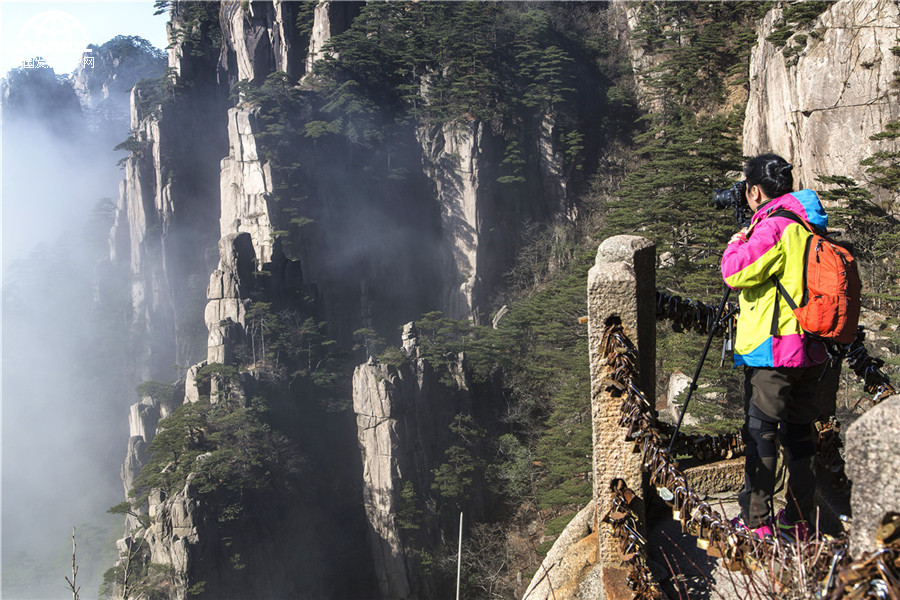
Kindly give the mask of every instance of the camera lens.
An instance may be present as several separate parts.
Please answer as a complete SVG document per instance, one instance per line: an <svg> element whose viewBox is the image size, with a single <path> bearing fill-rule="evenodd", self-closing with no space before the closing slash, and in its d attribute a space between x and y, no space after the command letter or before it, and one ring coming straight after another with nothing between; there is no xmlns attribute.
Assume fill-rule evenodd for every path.
<svg viewBox="0 0 900 600"><path fill-rule="evenodd" d="M733 189L718 189L714 191L713 204L716 208L721 210L733 205L734 200L733 197Z"/></svg>
<svg viewBox="0 0 900 600"><path fill-rule="evenodd" d="M716 189L713 196L713 205L718 209L724 209L730 207L740 207L744 202L746 182L742 180L734 184L728 189Z"/></svg>

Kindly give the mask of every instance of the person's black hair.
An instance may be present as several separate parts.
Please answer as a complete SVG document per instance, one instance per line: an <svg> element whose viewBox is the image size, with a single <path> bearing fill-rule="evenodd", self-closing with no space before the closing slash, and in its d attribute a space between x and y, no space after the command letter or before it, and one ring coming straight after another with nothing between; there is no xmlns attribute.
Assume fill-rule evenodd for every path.
<svg viewBox="0 0 900 600"><path fill-rule="evenodd" d="M768 153L748 159L745 164L743 173L748 189L754 185L759 185L764 194L770 198L776 198L793 191L792 165L779 155Z"/></svg>

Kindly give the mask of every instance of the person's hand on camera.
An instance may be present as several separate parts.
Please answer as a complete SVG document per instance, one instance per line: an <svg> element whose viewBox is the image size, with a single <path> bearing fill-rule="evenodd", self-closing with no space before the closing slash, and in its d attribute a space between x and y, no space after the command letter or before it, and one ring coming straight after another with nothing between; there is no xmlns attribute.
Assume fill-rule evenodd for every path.
<svg viewBox="0 0 900 600"><path fill-rule="evenodd" d="M740 231L734 234L729 241L728 244L729 245L736 242L745 243L747 242L747 233L748 229L746 227Z"/></svg>

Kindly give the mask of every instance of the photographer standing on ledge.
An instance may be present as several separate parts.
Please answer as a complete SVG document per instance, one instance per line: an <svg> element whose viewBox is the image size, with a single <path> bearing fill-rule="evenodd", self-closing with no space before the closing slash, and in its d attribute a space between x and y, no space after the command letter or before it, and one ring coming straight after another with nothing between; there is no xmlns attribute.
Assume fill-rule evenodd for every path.
<svg viewBox="0 0 900 600"><path fill-rule="evenodd" d="M739 496L741 515L733 523L745 526L759 536L774 535L777 529L803 540L808 534L808 520L813 517L815 484L815 448L813 423L821 412L815 401L817 387L828 357L824 344L805 335L792 311L776 287L774 275L791 297L799 301L804 291L804 253L810 232L786 211L803 218L817 229L826 230L828 218L816 193L810 189L793 192L792 166L776 154L764 154L747 160L743 171L744 179L725 192L717 191L716 202L721 204L721 194L733 194L735 207L745 199L753 213L750 226L732 236L720 262L723 277L728 287L741 290L734 354L735 366L744 365L744 395L745 423L742 432L746 446L745 486ZM788 471L786 508L773 517L773 500L777 459L776 438L780 428L781 445L786 449Z"/></svg>

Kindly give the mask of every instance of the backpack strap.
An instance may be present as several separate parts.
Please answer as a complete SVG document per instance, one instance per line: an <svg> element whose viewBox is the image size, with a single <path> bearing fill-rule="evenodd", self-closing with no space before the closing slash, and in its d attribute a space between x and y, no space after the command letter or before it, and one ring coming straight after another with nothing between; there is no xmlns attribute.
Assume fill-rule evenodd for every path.
<svg viewBox="0 0 900 600"><path fill-rule="evenodd" d="M815 233L813 226L795 212L784 209L778 209L767 215L766 218L777 216L787 218L802 225L812 233ZM797 309L797 304L788 293L775 274L770 277L776 288L789 306L792 311ZM770 331L770 335L774 336L777 335L778 323L780 316L780 303L776 299Z"/></svg>
<svg viewBox="0 0 900 600"><path fill-rule="evenodd" d="M766 218L776 216L787 218L804 226L809 231L812 233L821 235L824 233L812 225L800 215L792 211L782 208L780 208L767 215Z"/></svg>
<svg viewBox="0 0 900 600"><path fill-rule="evenodd" d="M772 275L772 279L776 287L792 310L796 310L798 306L793 300L786 290L775 275Z"/></svg>
<svg viewBox="0 0 900 600"><path fill-rule="evenodd" d="M792 311L797 309L797 305L775 275L771 275L771 279L775 286L790 307ZM773 317L770 329L770 335L773 336L777 335L778 325L780 314L780 303L776 297L776 301L774 305Z"/></svg>

